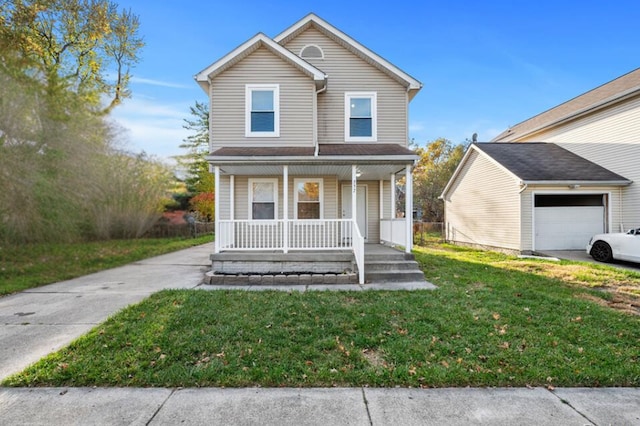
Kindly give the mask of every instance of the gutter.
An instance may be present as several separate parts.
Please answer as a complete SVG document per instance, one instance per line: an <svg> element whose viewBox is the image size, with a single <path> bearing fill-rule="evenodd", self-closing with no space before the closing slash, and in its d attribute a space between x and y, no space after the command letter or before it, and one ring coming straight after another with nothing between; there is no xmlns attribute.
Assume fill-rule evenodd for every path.
<svg viewBox="0 0 640 426"><path fill-rule="evenodd" d="M555 180L553 181L521 181L521 184L528 185L538 185L559 186L563 186L576 185L577 187L584 186L627 186L633 183L633 181L627 180L619 180L597 181L574 180L570 180L560 181Z"/></svg>
<svg viewBox="0 0 640 426"><path fill-rule="evenodd" d="M206 156L205 160L219 164L248 163L266 163L279 164L302 163L322 164L323 163L331 164L337 162L352 163L363 164L361 163L382 164L387 164L395 161L400 162L411 162L413 165L417 160L417 156L413 155L388 156L365 156L361 155L355 156L317 156L312 156L219 156Z"/></svg>

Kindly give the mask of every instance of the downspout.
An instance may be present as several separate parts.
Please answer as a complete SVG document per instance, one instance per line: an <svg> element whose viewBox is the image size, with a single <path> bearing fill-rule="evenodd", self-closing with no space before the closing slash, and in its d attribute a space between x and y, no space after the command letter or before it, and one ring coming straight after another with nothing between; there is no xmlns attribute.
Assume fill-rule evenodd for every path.
<svg viewBox="0 0 640 426"><path fill-rule="evenodd" d="M323 92L327 90L326 82L323 88L316 90L315 95L315 109L314 132L314 156L317 157L319 152L318 131L318 114L319 116L318 107L318 95Z"/></svg>
<svg viewBox="0 0 640 426"><path fill-rule="evenodd" d="M526 182L521 181L520 184L522 187L518 193L519 194L523 193L528 187L528 184L524 183Z"/></svg>

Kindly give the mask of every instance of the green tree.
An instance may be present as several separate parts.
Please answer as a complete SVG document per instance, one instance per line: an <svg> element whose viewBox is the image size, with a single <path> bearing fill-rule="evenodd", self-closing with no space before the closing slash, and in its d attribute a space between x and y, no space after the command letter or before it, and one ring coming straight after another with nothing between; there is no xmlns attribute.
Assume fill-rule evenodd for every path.
<svg viewBox="0 0 640 426"><path fill-rule="evenodd" d="M215 184L213 175L209 170L209 164L205 158L209 151L209 109L207 103L197 101L190 108L191 119L185 119L183 127L192 133L184 140L180 147L186 150L186 154L175 157L186 173L185 183L191 196L191 208L197 211L200 219L205 220L211 219L214 214L214 206L213 199Z"/></svg>
<svg viewBox="0 0 640 426"><path fill-rule="evenodd" d="M129 10L119 10L116 3L105 0L16 0L0 2L0 50L3 60L11 59L19 62L24 76L42 82L51 101L60 106L60 97L70 91L79 96L83 103L103 112L108 111L129 95L128 88L130 68L138 61L138 54L144 43L139 34L139 18ZM106 109L102 109L102 97L108 98ZM115 68L115 77L109 74ZM56 112L60 114L63 110L56 108Z"/></svg>
<svg viewBox="0 0 640 426"><path fill-rule="evenodd" d="M115 148L122 139L122 133L107 121L106 114L128 94L129 73L143 44L138 32L138 18L130 11L119 11L115 3L104 0L0 0L0 189L0 240L21 243L32 241L59 241L101 237L106 234L100 230L109 229L109 235L138 236L146 224L129 220L135 230L112 231L117 227L104 224L118 222L103 213L111 211L109 207L95 213L106 199L121 207L132 194L138 204L130 202L125 210L129 219L142 212L147 219L157 214L154 206L160 193L164 194L166 186L160 178L151 178L154 160L125 155ZM112 216L122 215L114 210Z"/></svg>
<svg viewBox="0 0 640 426"><path fill-rule="evenodd" d="M186 174L185 182L189 191L193 193L208 192L213 192L213 179L212 175L209 171L208 164L205 158L209 151L209 109L207 103L195 101L195 105L190 107L191 118L185 119L183 127L192 133L184 139L180 147L186 150L186 153L175 157L179 164L184 170Z"/></svg>
<svg viewBox="0 0 640 426"><path fill-rule="evenodd" d="M439 138L422 147L418 147L414 150L420 157L413 174L414 186L414 206L422 210L423 221L444 222L444 209L443 202L439 198L446 185L462 158L468 144L459 144L455 145L450 141L444 138Z"/></svg>

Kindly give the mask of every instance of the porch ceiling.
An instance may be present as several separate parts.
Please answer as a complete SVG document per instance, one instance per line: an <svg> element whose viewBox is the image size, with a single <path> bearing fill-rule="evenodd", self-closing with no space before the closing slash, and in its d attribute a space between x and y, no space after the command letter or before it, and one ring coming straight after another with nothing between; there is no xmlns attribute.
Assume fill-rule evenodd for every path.
<svg viewBox="0 0 640 426"><path fill-rule="evenodd" d="M352 168L350 164L291 164L288 168L288 173L290 178L294 178L297 176L337 176L339 180L351 180ZM283 176L284 165L272 164L226 164L220 166L221 174L234 175L263 176ZM357 180L388 180L391 173L397 173L406 169L407 163L377 164L357 164L358 175Z"/></svg>

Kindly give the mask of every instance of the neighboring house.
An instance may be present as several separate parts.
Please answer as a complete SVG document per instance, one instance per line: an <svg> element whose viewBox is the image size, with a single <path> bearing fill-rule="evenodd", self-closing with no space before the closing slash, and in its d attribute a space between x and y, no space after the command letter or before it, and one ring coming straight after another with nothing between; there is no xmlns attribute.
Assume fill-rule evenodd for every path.
<svg viewBox="0 0 640 426"><path fill-rule="evenodd" d="M408 147L408 103L422 87L420 82L315 15L310 14L272 39L259 33L197 74L195 79L210 99L210 154L207 158L215 175L215 253L211 259L239 263L247 270L258 257L279 262L282 272L295 271L294 264L316 256L312 252L343 251L355 254L361 283L364 279L363 244L385 242L404 246L407 253L411 252L412 234L411 218L396 220L394 195L396 175L404 176L409 183L417 156ZM410 190L406 202L411 212L412 194ZM300 251L311 253L307 258L301 257Z"/></svg>
<svg viewBox="0 0 640 426"><path fill-rule="evenodd" d="M640 68L508 129L494 139L494 143L472 145L443 193L447 237L449 241L527 253L547 250L584 249L592 233L615 232L640 226L640 168L637 164L640 157Z"/></svg>

